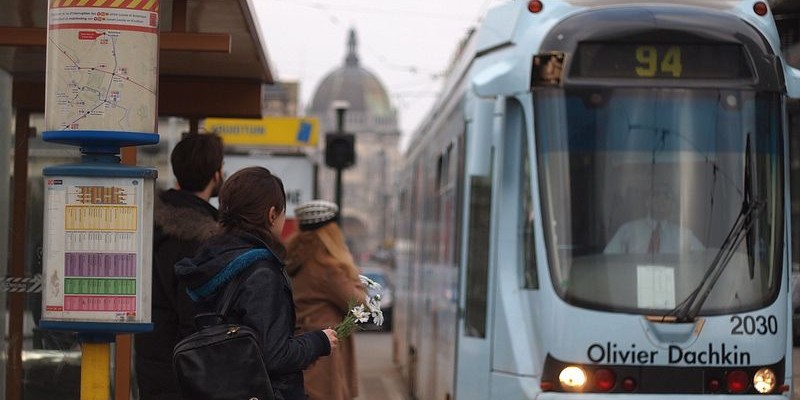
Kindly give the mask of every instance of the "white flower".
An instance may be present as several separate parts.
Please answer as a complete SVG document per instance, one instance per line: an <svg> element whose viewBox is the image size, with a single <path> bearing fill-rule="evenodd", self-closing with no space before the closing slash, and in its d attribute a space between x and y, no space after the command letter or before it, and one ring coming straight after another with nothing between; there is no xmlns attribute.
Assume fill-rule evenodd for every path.
<svg viewBox="0 0 800 400"><path fill-rule="evenodd" d="M354 307L351 309L351 313L358 318L366 312L365 309L364 305L359 304L359 305Z"/></svg>
<svg viewBox="0 0 800 400"><path fill-rule="evenodd" d="M366 287L375 289L379 292L382 288L382 286L378 283L371 279L363 275L359 275L359 277L361 281Z"/></svg>
<svg viewBox="0 0 800 400"><path fill-rule="evenodd" d="M384 321L384 317L382 311L378 310L377 311L373 311L372 314L373 321L376 325L380 326L382 325Z"/></svg>
<svg viewBox="0 0 800 400"><path fill-rule="evenodd" d="M376 296L366 298L366 305L370 312L373 312L380 311L380 296L378 295L374 295Z"/></svg>
<svg viewBox="0 0 800 400"><path fill-rule="evenodd" d="M368 321L370 317L370 313L365 310L364 305L358 305L351 310L352 315L360 322L363 323Z"/></svg>

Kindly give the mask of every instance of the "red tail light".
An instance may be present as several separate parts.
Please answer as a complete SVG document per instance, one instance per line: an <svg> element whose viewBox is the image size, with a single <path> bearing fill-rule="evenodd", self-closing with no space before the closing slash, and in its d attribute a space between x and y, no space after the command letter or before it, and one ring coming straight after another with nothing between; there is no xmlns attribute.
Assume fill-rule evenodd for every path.
<svg viewBox="0 0 800 400"><path fill-rule="evenodd" d="M768 7L766 3L762 1L759 1L754 4L753 8L755 13L760 16L764 16L766 15L768 11Z"/></svg>
<svg viewBox="0 0 800 400"><path fill-rule="evenodd" d="M531 0L528 4L528 10L532 13L538 13L543 10L543 5L541 1L539 0Z"/></svg>
<svg viewBox="0 0 800 400"><path fill-rule="evenodd" d="M608 369L599 369L594 372L594 384L595 388L599 391L604 392L610 391L614 387L616 382L616 378L614 372Z"/></svg>
<svg viewBox="0 0 800 400"><path fill-rule="evenodd" d="M710 379L707 384L707 390L712 393L715 393L719 391L721 387L721 382L717 379Z"/></svg>
<svg viewBox="0 0 800 400"><path fill-rule="evenodd" d="M631 377L627 377L622 380L621 385L622 389L628 392L632 392L636 389L637 385L636 381L632 378Z"/></svg>
<svg viewBox="0 0 800 400"><path fill-rule="evenodd" d="M741 393L748 389L749 383L749 378L746 372L739 370L736 370L729 372L726 378L727 388L730 393Z"/></svg>

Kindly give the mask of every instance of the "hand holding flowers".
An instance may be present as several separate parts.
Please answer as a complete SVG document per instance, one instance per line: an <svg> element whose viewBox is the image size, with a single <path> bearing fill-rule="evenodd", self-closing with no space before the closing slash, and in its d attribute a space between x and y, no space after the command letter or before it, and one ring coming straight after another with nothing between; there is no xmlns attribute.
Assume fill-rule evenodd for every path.
<svg viewBox="0 0 800 400"><path fill-rule="evenodd" d="M352 334L352 332L359 328L358 324L367 323L372 319L373 323L378 326L382 325L384 321L384 317L380 307L381 298L379 293L382 289L381 285L366 276L358 275L362 283L368 289L368 293L363 304L360 304L353 300L348 304L348 310L344 319L335 329L338 338L341 340ZM371 296L369 294L369 289L373 289L377 293Z"/></svg>

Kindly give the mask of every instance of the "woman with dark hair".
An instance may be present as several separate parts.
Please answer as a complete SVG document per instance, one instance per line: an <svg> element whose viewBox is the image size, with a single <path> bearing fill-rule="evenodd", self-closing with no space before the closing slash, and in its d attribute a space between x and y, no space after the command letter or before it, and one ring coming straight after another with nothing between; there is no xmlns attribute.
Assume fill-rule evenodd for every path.
<svg viewBox="0 0 800 400"><path fill-rule="evenodd" d="M293 337L296 319L291 286L285 273L283 261L285 250L279 239L285 220L286 199L282 180L263 167L249 167L236 172L226 180L219 194L220 218L222 233L209 239L192 259L184 259L175 266L176 274L195 304L196 313L217 309L217 302L227 283L239 274L245 274L239 289L239 294L228 314L228 321L249 326L258 332L262 351L276 399L291 400L305 400L302 371L320 357L328 355L338 342L333 329L316 330ZM251 262L231 262L252 249L265 249Z"/></svg>

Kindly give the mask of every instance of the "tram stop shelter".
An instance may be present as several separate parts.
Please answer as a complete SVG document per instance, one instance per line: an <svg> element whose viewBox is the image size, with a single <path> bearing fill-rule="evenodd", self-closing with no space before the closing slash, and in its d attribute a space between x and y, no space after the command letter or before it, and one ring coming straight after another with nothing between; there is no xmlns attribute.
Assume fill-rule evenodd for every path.
<svg viewBox="0 0 800 400"><path fill-rule="evenodd" d="M42 229L42 167L78 161L80 153L76 147L42 142L39 134L44 131L45 75L48 4L54 0L0 0L0 161L0 273L4 283L0 289L0 310L6 317L0 319L0 328L7 333L0 342L0 396L8 400L59 398L74 398L80 386L80 350L70 334L37 330L37 323L41 313ZM199 120L206 117L258 118L262 116L263 88L274 83L274 72L255 14L253 0L160 0L160 38L158 102L159 130L163 144L167 132L173 136L181 130L197 131ZM112 382L115 399L129 399L132 392L131 335L119 335L113 350L114 376ZM122 149L122 163L145 165L156 157L169 157L164 145ZM136 0L106 0L115 3L140 3ZM69 0L80 3L88 0Z"/></svg>

